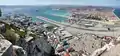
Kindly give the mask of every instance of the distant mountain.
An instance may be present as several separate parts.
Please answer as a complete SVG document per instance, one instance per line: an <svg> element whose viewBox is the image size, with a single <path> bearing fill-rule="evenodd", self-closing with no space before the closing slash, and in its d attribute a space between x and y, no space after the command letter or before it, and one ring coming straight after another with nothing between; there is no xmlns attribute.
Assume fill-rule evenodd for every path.
<svg viewBox="0 0 120 56"><path fill-rule="evenodd" d="M101 8L106 10L110 10L114 8L115 7L101 6L91 6L77 5L13 5L15 6L11 5L0 5L1 10L2 8L3 13L9 13L13 12L11 13L16 12L25 13L23 12L27 13L25 12L30 13L36 12L36 10L40 12L42 12L46 10L54 9L67 10L74 9L74 8L78 9L82 9L82 10L86 9L90 9L95 8L99 10Z"/></svg>
<svg viewBox="0 0 120 56"><path fill-rule="evenodd" d="M74 7L72 8L77 7L75 8L79 7L77 8L82 7L90 7L90 6L93 7L104 7L109 8L114 6L94 6L88 5L88 6L86 5L60 5L56 4L58 5L0 5L0 8L7 8L5 7L9 8L8 7L14 8L21 7L29 8L34 7Z"/></svg>

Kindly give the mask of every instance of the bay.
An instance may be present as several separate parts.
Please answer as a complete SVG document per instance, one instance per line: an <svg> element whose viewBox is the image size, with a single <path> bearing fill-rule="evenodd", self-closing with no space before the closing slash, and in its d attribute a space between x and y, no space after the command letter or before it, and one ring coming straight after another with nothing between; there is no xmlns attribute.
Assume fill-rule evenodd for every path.
<svg viewBox="0 0 120 56"><path fill-rule="evenodd" d="M120 18L120 9L118 8L117 8L113 11L116 16Z"/></svg>
<svg viewBox="0 0 120 56"><path fill-rule="evenodd" d="M35 21L41 21L43 20L39 20L35 17L38 16L42 16L47 18L53 20L60 22L62 22L67 19L67 18L59 16L51 15L54 14L59 15L68 16L67 11L65 10L52 10L51 8L41 7L43 8L39 7L29 7L31 8L22 7L18 8L20 7L13 7L15 8L11 7L13 8L4 8L3 10L7 10L8 13L15 13L13 14L17 13L20 14L18 13L22 14L26 14L32 16L32 20ZM7 11L3 11L5 12Z"/></svg>

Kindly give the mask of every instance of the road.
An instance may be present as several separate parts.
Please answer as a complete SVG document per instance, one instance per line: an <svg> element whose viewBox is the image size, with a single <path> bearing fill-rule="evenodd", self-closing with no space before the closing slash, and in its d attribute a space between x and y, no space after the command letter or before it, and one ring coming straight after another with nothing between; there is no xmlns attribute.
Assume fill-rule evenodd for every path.
<svg viewBox="0 0 120 56"><path fill-rule="evenodd" d="M96 28L90 29L80 27L76 27L69 24L64 24L53 20L40 16L35 17L42 20L43 20L52 24L54 24L61 27L65 27L66 30L73 34L82 33L90 33L102 35L113 36L118 36L120 32L120 31L116 30L118 31L114 31L102 30L96 30Z"/></svg>

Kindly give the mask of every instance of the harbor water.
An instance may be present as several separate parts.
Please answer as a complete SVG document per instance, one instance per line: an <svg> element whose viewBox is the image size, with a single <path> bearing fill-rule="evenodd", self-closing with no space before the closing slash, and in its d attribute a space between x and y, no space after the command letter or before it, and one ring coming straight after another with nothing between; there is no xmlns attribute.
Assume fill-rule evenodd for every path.
<svg viewBox="0 0 120 56"><path fill-rule="evenodd" d="M5 12L6 14L8 13L13 13L14 12L14 13L21 13L21 14L26 14L30 16L32 16L32 21L42 21L42 20L36 18L36 16L42 16L59 22L62 22L68 18L62 17L62 16L68 16L68 12L66 10L52 10L51 8L40 8L40 7L36 7L34 8L33 6L32 8L26 8L26 7L16 8L16 7L13 8L13 7L12 8L4 8L3 10L7 10L7 13L6 13L6 11ZM55 15L58 15L58 16L55 16ZM55 14L54 16L53 14ZM9 10L10 9L10 10ZM60 16L59 15L60 15ZM62 15L62 16L61 15Z"/></svg>
<svg viewBox="0 0 120 56"><path fill-rule="evenodd" d="M116 16L120 18L120 9L116 8L118 9L116 9L113 11Z"/></svg>

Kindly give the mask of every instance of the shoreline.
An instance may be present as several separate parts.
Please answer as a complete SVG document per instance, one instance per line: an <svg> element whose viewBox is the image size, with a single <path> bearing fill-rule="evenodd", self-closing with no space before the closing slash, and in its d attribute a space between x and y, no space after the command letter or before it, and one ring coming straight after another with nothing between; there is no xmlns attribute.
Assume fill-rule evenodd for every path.
<svg viewBox="0 0 120 56"><path fill-rule="evenodd" d="M117 20L120 20L120 18L114 13L115 9L112 10L113 16L114 14L116 18L117 16Z"/></svg>
<svg viewBox="0 0 120 56"><path fill-rule="evenodd" d="M81 29L82 28L83 29L83 28L87 30L90 30L91 31L90 29L96 28L95 27L89 27L89 28L87 28L83 26L81 27L78 25L73 24L71 25L70 23L66 23L66 22L58 22L59 21L52 20L48 18L44 18L43 16L42 18L44 18L44 19L42 19L43 20L47 22L57 23L59 25L69 26L74 28L80 28ZM98 29L102 29L103 32L106 28L98 28L97 30L94 31L102 31ZM39 18L39 16L35 18L41 19ZM103 29L105 29L103 30ZM41 16L40 16L41 17Z"/></svg>
<svg viewBox="0 0 120 56"><path fill-rule="evenodd" d="M69 14L68 16L64 15L52 14L50 15L56 16L63 17L68 19L69 18Z"/></svg>
<svg viewBox="0 0 120 56"><path fill-rule="evenodd" d="M114 28L117 29L114 31L109 31L105 28L100 28L94 29L96 28L90 28L80 27L76 25L72 25L67 23L60 22L62 23L58 22L56 22L56 21L45 18L46 19L42 19L42 20L52 23L50 24L54 24L57 25L61 27L64 27L68 30L66 31L73 32L75 29L77 33L78 31L87 32L89 33L92 32L98 34L108 35L112 36L119 36L117 35L112 35L113 33L113 32L117 34L118 32L119 31L115 31L119 29L118 28ZM105 34L106 32L110 34ZM41 19L38 17L40 16L36 17L37 18ZM70 29L71 29L71 30L70 31ZM74 30L73 31L73 29L74 29Z"/></svg>

